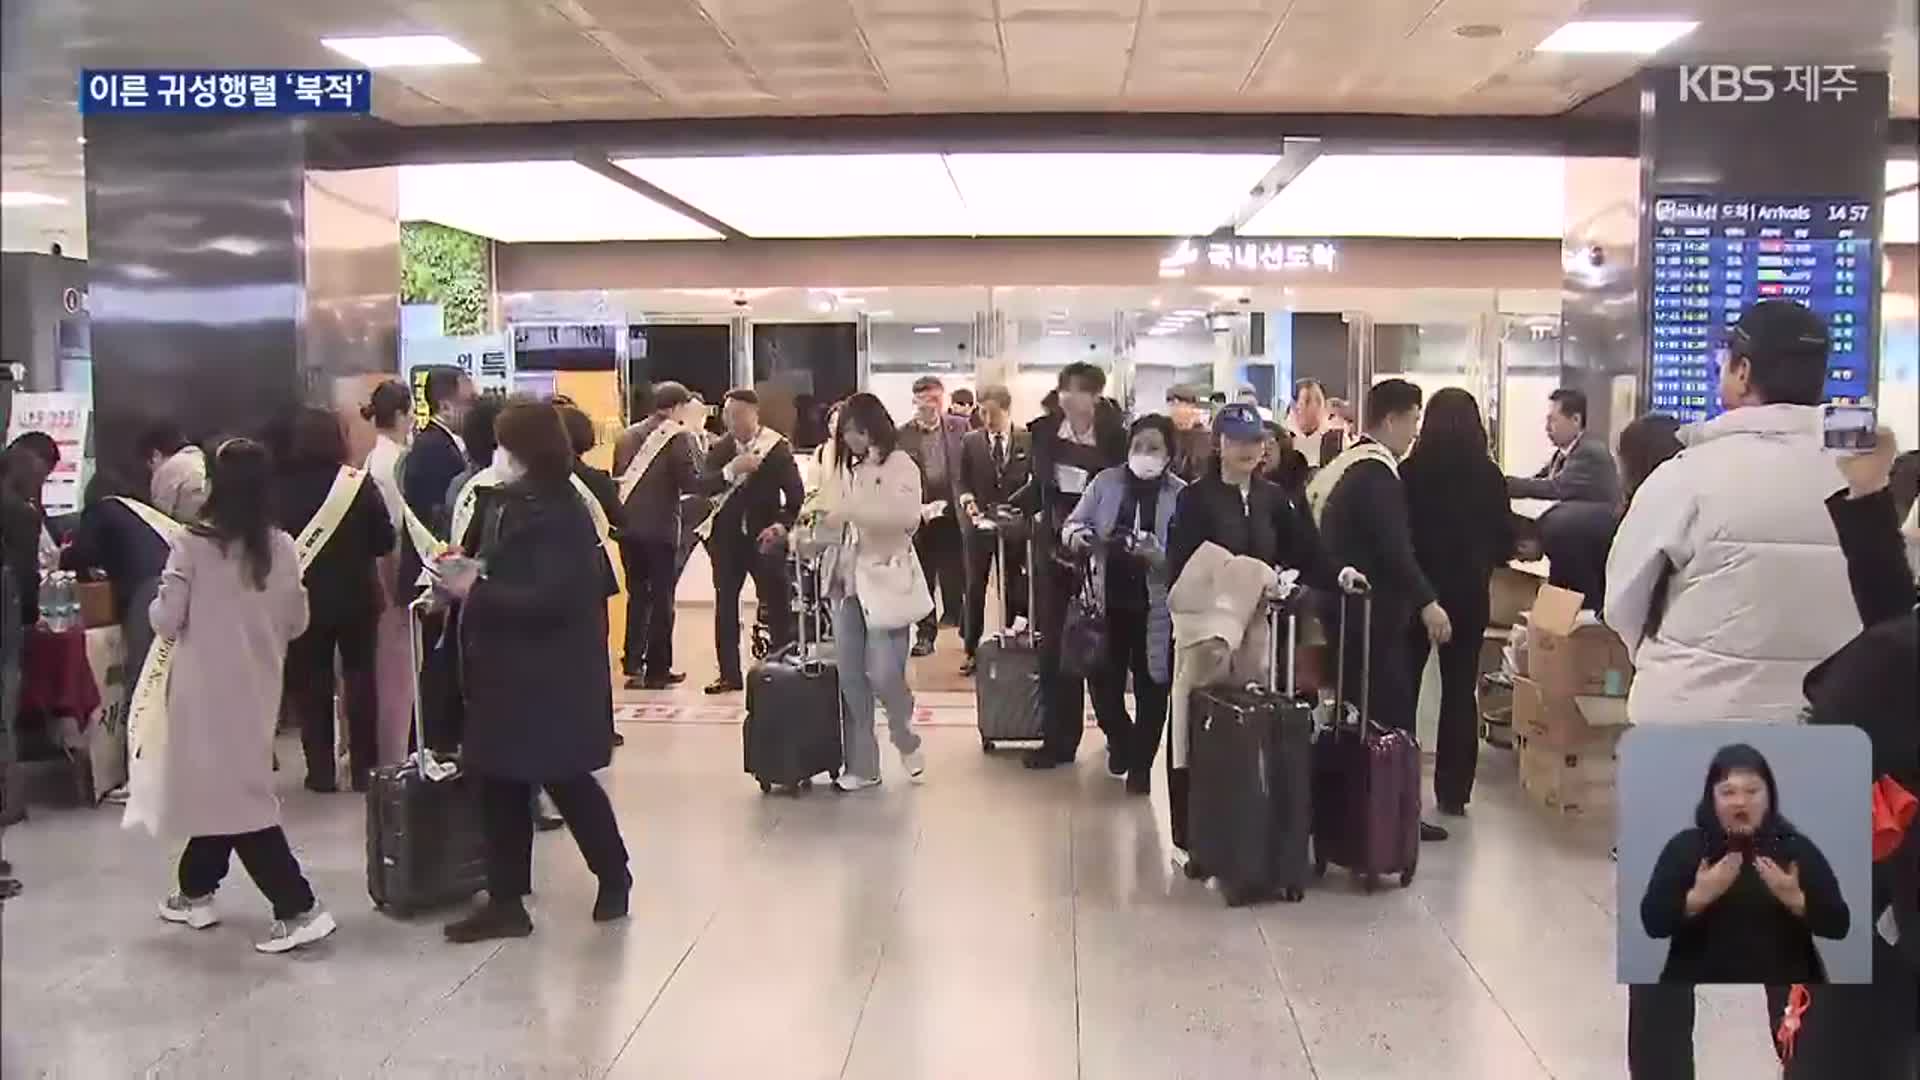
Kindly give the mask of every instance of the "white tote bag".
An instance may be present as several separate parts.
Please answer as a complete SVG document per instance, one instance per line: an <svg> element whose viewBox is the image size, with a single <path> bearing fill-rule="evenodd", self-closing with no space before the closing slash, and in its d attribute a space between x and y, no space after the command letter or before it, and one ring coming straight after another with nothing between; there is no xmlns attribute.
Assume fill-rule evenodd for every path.
<svg viewBox="0 0 1920 1080"><path fill-rule="evenodd" d="M878 558L862 554L856 555L854 568L855 588L867 626L876 630L895 630L912 626L933 612L934 602L916 554L910 545L890 555Z"/></svg>

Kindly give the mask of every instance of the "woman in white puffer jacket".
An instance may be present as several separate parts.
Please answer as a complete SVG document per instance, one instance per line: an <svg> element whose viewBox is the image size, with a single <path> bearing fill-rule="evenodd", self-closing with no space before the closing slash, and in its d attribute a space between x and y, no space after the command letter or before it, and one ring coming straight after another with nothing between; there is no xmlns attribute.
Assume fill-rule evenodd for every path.
<svg viewBox="0 0 1920 1080"><path fill-rule="evenodd" d="M1802 681L1810 670L1861 630L1849 593L1843 553L1823 503L1836 488L1833 458L1823 449L1819 403L1824 394L1828 351L1825 327L1817 315L1790 301L1755 304L1739 322L1720 382L1725 414L1679 431L1683 452L1654 471L1635 495L1612 545L1607 566L1606 622L1624 639L1636 669L1628 709L1634 724L1715 721L1794 722L1803 707Z"/></svg>

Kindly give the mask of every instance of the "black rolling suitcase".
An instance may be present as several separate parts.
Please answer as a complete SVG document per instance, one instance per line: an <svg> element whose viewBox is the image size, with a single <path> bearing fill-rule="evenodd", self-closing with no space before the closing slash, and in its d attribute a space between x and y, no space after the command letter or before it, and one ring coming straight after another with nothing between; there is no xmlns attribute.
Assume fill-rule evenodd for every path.
<svg viewBox="0 0 1920 1080"><path fill-rule="evenodd" d="M421 612L424 599L409 608L415 694L413 716L416 751L403 763L373 770L368 793L366 823L368 893L377 909L402 916L463 901L486 886L486 848L474 786L459 770L457 755L436 754L426 746L420 697L421 655Z"/></svg>
<svg viewBox="0 0 1920 1080"><path fill-rule="evenodd" d="M992 752L1001 741L1036 742L1044 737L1044 714L1040 686L1038 636L1034 626L1034 549L1020 517L1003 512L980 525L995 532L998 545L1003 617L1011 623L1011 577L1007 555L1009 533L1021 534L1027 544L1028 628L1018 633L1006 628L979 641L975 661L975 683L977 723L983 752Z"/></svg>
<svg viewBox="0 0 1920 1080"><path fill-rule="evenodd" d="M791 576L796 593L797 629L795 645L755 665L748 673L746 687L746 715L743 731L744 770L754 776L764 794L781 787L798 792L810 789L814 778L823 773L836 778L843 762L841 735L842 702L836 661L823 653L820 603L807 595L807 578L796 545ZM823 586L816 580L815 591Z"/></svg>
<svg viewBox="0 0 1920 1080"><path fill-rule="evenodd" d="M1273 899L1294 903L1303 899L1310 866L1312 744L1315 700L1296 693L1297 605L1305 591L1296 587L1285 599L1268 605L1269 645L1281 645L1280 624L1284 618L1285 687L1277 677L1277 662L1270 654L1267 686L1204 688L1193 692L1189 718L1188 761L1191 779L1188 813L1189 859L1186 868L1189 877L1213 876L1230 907Z"/></svg>

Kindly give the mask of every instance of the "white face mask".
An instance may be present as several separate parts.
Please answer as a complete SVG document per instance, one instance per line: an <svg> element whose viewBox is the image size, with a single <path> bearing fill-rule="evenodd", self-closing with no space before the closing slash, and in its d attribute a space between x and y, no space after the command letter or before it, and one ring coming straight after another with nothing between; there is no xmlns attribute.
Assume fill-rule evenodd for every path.
<svg viewBox="0 0 1920 1080"><path fill-rule="evenodd" d="M491 461L491 468L503 483L513 483L525 475L525 468L512 454L503 447L496 446Z"/></svg>
<svg viewBox="0 0 1920 1080"><path fill-rule="evenodd" d="M1159 478L1165 471L1168 459L1161 455L1149 453L1134 453L1128 457L1128 466L1133 475L1143 480L1151 480Z"/></svg>

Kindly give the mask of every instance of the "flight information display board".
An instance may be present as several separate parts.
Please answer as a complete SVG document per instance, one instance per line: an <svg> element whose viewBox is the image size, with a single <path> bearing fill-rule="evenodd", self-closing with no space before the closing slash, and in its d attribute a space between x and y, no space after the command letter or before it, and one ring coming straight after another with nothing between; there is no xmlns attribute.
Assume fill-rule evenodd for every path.
<svg viewBox="0 0 1920 1080"><path fill-rule="evenodd" d="M1751 304L1764 299L1789 299L1806 305L1827 319L1833 340L1826 393L1835 401L1857 401L1869 396L1872 371L1873 299L1879 269L1874 254L1873 204L1867 200L1781 199L1689 195L1657 197L1654 202L1651 328L1651 410L1694 422L1720 413L1717 372L1732 325Z"/></svg>

